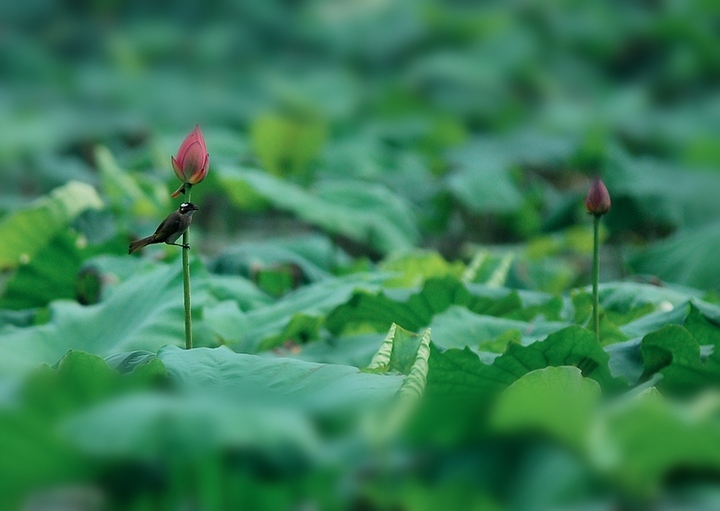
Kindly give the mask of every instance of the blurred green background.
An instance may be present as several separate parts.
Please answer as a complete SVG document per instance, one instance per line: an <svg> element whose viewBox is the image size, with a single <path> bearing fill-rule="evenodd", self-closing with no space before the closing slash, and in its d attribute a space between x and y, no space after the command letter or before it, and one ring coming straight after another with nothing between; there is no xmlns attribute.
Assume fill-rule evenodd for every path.
<svg viewBox="0 0 720 511"><path fill-rule="evenodd" d="M720 506L717 486L718 402L716 393L676 410L656 396L653 385L675 397L716 387L720 278L720 3L709 0L582 1L322 0L210 1L23 0L0 3L0 430L7 509L51 509L52 502L77 502L70 509L262 509L595 509L689 509L687 495ZM178 203L168 196L178 185L169 160L195 124L201 125L210 155L210 175L192 190L197 212L191 234L198 345L232 347L181 354L182 326L178 252L172 247L151 247L140 257L126 257L127 242L150 233ZM593 175L602 175L614 203L603 222L601 280L619 281L604 288L604 349L594 349L578 326L588 319L591 228L582 199ZM386 440L388 399L411 382L424 349L429 400L399 439ZM432 323L434 345L398 333L391 362L378 362L386 332L393 322L419 334ZM565 346L530 363L519 347L560 331L552 342ZM619 411L602 408L597 394L615 396L631 387L641 401ZM519 384L491 414L486 379ZM486 369L502 353L539 374ZM552 438L505 435L524 420ZM667 500L661 490L667 477L677 484ZM206 400L208 385L221 387L218 400ZM565 417L568 402L578 414Z"/></svg>
<svg viewBox="0 0 720 511"><path fill-rule="evenodd" d="M603 175L615 204L606 224L614 250L605 268L611 277L636 272L699 287L719 287L720 275L713 257L720 203L715 200L720 152L718 148L720 53L717 30L717 9L712 2L459 2L381 0L329 2L152 2L10 2L2 7L0 160L4 180L0 205L7 211L71 179L99 185L97 145L108 147L121 168L154 182L170 181L167 162L186 133L198 122L203 128L212 158L215 185L202 199L203 249L212 254L229 239L251 239L303 227L289 221L303 207L267 182L261 198L247 190L222 191L217 183L239 166L257 167L339 202L378 200L401 232L374 239L368 232L347 235L347 227L331 226L336 233L360 244L355 253L377 257L393 249L420 246L436 248L449 257L466 256L468 244L510 244L530 240L533 259L572 251L579 242L567 228L585 222L580 204L591 174ZM558 290L578 282L577 261L563 275L523 285ZM347 194L348 184L367 183L370 197L338 197L337 185ZM301 224L319 225L311 213L301 211ZM267 207L286 213L268 218Z"/></svg>

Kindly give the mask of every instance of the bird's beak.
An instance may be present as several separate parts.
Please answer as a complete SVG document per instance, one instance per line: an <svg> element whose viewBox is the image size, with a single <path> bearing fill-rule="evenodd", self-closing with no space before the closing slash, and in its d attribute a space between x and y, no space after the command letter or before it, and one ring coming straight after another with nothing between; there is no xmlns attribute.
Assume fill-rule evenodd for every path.
<svg viewBox="0 0 720 511"><path fill-rule="evenodd" d="M195 210L199 210L199 207L195 205L194 204L192 209Z"/></svg>

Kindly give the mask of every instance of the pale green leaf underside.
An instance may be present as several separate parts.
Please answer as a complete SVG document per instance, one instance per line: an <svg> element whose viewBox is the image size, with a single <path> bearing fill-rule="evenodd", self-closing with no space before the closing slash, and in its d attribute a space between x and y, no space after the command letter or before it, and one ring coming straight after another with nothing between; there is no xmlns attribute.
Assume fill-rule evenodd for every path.
<svg viewBox="0 0 720 511"><path fill-rule="evenodd" d="M58 234L68 228L69 223L83 211L90 208L99 209L103 207L103 201L93 187L87 184L74 181L52 191L49 195L39 199L26 208L10 215L0 222L0 238L2 242L0 246L0 268L14 268L23 262L29 261Z"/></svg>

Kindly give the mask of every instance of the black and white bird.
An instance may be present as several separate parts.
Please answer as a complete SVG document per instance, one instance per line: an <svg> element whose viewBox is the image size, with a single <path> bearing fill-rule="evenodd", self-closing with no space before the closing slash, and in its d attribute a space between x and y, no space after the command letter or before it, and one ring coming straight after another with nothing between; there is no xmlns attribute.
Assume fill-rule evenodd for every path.
<svg viewBox="0 0 720 511"><path fill-rule="evenodd" d="M189 248L186 245L175 243L178 238L185 232L191 223L193 213L199 208L195 205L188 202L183 202L178 209L174 211L164 219L153 234L147 237L131 242L129 248L130 255L135 251L150 244L163 243Z"/></svg>

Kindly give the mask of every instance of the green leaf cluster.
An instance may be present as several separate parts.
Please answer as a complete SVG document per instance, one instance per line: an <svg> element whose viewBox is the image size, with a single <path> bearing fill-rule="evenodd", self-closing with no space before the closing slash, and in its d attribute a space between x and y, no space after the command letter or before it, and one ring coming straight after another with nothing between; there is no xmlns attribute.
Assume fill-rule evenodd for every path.
<svg viewBox="0 0 720 511"><path fill-rule="evenodd" d="M463 509L529 511L568 509L720 509L720 313L718 97L720 82L720 36L715 3L699 0L676 2L475 2L428 0L313 2L222 0L205 4L90 0L83 2L4 2L0 57L0 509L191 509ZM178 203L168 196L178 185L169 159L194 124L202 126L211 162L208 176L192 190L199 209L190 228L194 350L184 351L181 265L177 247L154 245L128 256L128 241L149 235ZM593 302L588 286L592 235L582 199L593 174L601 174L613 200L601 229L600 343L589 330Z"/></svg>

